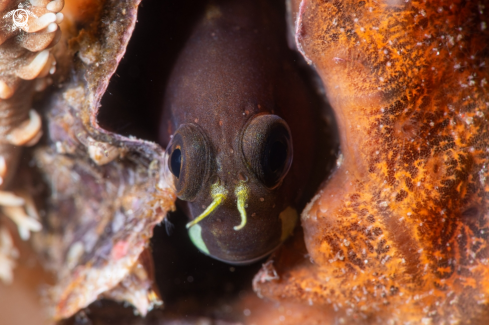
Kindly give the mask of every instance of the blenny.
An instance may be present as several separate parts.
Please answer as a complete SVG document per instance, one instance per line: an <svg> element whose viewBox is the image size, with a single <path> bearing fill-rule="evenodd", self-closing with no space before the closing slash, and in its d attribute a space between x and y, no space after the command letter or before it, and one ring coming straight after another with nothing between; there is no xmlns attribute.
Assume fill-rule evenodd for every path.
<svg viewBox="0 0 489 325"><path fill-rule="evenodd" d="M287 47L284 26L266 1L220 1L209 6L204 16L196 26L177 61L168 84L161 122L160 142L167 147L168 165L178 198L186 202L187 214L191 220L187 225L192 242L203 252L219 260L235 264L251 263L267 255L281 244L292 232L298 219L297 206L309 177L313 160L314 134L314 116L308 88L298 73L293 54Z"/></svg>

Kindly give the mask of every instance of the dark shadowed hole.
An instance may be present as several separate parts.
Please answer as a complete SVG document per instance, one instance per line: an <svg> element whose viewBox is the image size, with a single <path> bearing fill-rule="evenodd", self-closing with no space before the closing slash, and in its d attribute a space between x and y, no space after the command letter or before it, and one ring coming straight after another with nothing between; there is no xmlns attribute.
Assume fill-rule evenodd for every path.
<svg viewBox="0 0 489 325"><path fill-rule="evenodd" d="M167 231L167 226L163 223L155 228L151 244L154 261L156 282L164 302L164 308L153 312L144 319L134 315L132 308L106 300L95 302L85 310L63 323L70 324L160 324L183 317L192 323L191 318L206 317L223 320L236 321L236 315L242 315L242 311L237 312L232 309L232 302L241 294L250 290L253 277L258 271L263 261L247 266L232 266L215 260L202 254L190 241L185 226L187 218L179 207L176 212L170 213L169 220L174 226L171 232ZM127 136L132 136L156 142L158 138L158 123L161 112L166 84L177 57L198 18L204 11L207 1L197 0L143 0L138 13L138 21L126 52L103 97L97 120L104 129ZM181 171L181 150L176 150L170 158L172 172L178 177ZM282 7L283 17L286 11Z"/></svg>
<svg viewBox="0 0 489 325"><path fill-rule="evenodd" d="M164 95L165 87L173 65L178 55L190 33L194 24L205 8L205 1L199 0L143 0L139 8L138 17L134 32L124 56L111 80L107 90L102 99L101 106L97 119L103 129L127 136L131 135L147 140L157 141L158 123Z"/></svg>
<svg viewBox="0 0 489 325"><path fill-rule="evenodd" d="M142 0L135 30L124 57L110 83L108 89L101 102L102 106L97 117L98 122L104 129L127 136L132 135L146 140L157 141L159 129L158 123L166 85L170 73L179 53L190 33L194 24L205 9L206 1L198 0ZM185 226L187 219L180 207L177 211L169 214L169 219L175 226L172 235L168 235L164 224L155 228L151 244L155 267L156 282L165 303L164 308L153 312L144 320L134 315L132 309L113 302L99 301L69 320L64 324L162 324L169 320L205 316L211 319L235 320L237 312L229 308L233 300L239 298L243 292L251 290L251 282L261 265L261 261L249 266L232 266L212 259L200 253L189 240ZM318 114L318 120L321 125L318 136L320 149L316 158L317 166L310 189L306 189L307 197L312 197L320 183L324 180L335 165L336 155L338 151L338 139L333 115L330 108L313 91L310 100L316 102L324 112ZM288 149L284 143L276 142L271 147L269 164L272 171L279 171L285 167ZM171 167L178 178L180 171L181 151L179 160L178 155L171 156ZM284 1L277 1L277 9L282 17L285 17ZM314 90L311 74L304 69L303 74ZM297 54L297 60L302 61L301 57ZM323 121L328 118L329 124Z"/></svg>

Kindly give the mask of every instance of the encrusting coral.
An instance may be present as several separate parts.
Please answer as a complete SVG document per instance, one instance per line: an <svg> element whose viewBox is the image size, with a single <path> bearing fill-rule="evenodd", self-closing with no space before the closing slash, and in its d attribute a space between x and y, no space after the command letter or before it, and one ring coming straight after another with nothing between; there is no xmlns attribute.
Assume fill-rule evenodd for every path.
<svg viewBox="0 0 489 325"><path fill-rule="evenodd" d="M273 257L274 265L262 270L255 280L255 290L262 295L277 300L290 299L307 304L320 305L346 323L389 323L457 324L469 322L479 324L487 313L489 293L488 209L489 191L488 176L489 138L488 55L487 2L443 1L330 1L305 0L295 6L297 12L296 37L298 47L308 61L317 69L337 118L343 156L337 169L301 215L308 258L291 258L300 250L289 245ZM271 267L280 279L265 279Z"/></svg>

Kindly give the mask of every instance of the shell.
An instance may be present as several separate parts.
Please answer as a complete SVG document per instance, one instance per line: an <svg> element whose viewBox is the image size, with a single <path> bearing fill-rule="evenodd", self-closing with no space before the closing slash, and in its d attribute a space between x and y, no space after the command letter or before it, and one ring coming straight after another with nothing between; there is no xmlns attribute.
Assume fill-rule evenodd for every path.
<svg viewBox="0 0 489 325"><path fill-rule="evenodd" d="M128 138L105 131L98 124L96 118L101 98L107 87L109 81L123 55L136 21L136 9L139 1L108 1L96 9L95 17L100 14L107 23L87 25L85 29L67 36L69 45L66 56L75 54L76 62L63 87L51 94L46 110L48 122L48 145L36 148L35 160L52 194L47 200L47 212L44 220L47 231L39 235L35 246L43 248L43 253L48 256L50 269L57 270L58 282L50 291L50 297L56 304L52 314L55 319L67 318L102 296L132 303L143 315L155 305L162 304L153 286L151 258L145 252L154 226L162 221L168 210L174 209L175 195L164 180L160 179L163 155L162 149L154 143Z"/></svg>
<svg viewBox="0 0 489 325"><path fill-rule="evenodd" d="M163 150L153 143L127 138L104 131L97 124L96 117L101 97L124 52L135 24L138 1L124 2L108 1L103 4L85 2L93 15L85 15L72 3L68 3L63 37L57 50L58 58L62 67L57 86L40 106L47 123L45 141L33 151L34 162L51 194L43 202L42 232L38 233L33 242L40 255L44 256L46 267L56 274L56 285L49 289L50 313L54 319L67 318L102 296L130 302L143 314L161 302L153 286L151 257L147 257L146 248L154 226L162 220L168 210L172 211L175 197L164 181L159 179ZM31 98L19 89L11 101L19 94L19 99L30 102ZM26 116L29 111L24 108L6 112ZM2 247L7 250L11 246L2 232L3 243ZM101 16L109 20L110 24L97 24ZM7 171L15 161L8 159ZM7 138L12 132L10 128L2 138ZM9 127L13 128L15 124L9 122ZM16 252L10 248L10 256ZM17 117L17 124L23 121ZM32 171L24 169L19 173Z"/></svg>

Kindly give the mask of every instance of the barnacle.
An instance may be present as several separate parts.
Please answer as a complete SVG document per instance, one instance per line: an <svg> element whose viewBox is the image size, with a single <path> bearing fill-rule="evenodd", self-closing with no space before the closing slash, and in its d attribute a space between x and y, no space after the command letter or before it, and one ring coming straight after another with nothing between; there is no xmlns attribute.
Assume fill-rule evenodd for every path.
<svg viewBox="0 0 489 325"><path fill-rule="evenodd" d="M488 314L488 167L488 32L485 11L489 3L464 1L345 1L293 0L288 2L293 37L300 52L318 73L337 120L341 145L337 168L316 193L302 214L301 226L290 240L268 259L252 282L256 294L244 291L231 306L236 319L249 324L403 324L483 324ZM62 77L39 107L45 121L46 141L36 146L32 157L47 189L41 221L44 228L32 238L36 251L47 260L46 266L57 273L56 283L49 292L54 319L70 317L98 299L107 298L131 303L143 316L161 301L154 283L153 262L147 245L155 227L174 207L175 193L165 179L163 149L154 143L112 132L100 127L100 101L125 52L136 22L138 1L68 1L60 50L56 51ZM25 81L36 74L44 75L52 57L44 52L58 36L48 32L53 16L40 9L35 29L8 31L1 39L13 49L5 60L5 75L0 73L0 95L13 96L0 102L8 119L1 118L0 139L11 139L0 145L0 171L4 184L10 184L20 153L10 143L34 143L40 125L30 107L32 90L47 85L46 81ZM1 186L0 201L17 220L24 237L39 226L23 215L35 215L28 194L8 192ZM0 228L0 276L9 281L17 253L6 230ZM32 1L32 6L61 9L62 2ZM186 247L178 247L173 250L182 260ZM20 3L14 1L2 10L13 10Z"/></svg>
<svg viewBox="0 0 489 325"><path fill-rule="evenodd" d="M0 38L1 53L0 58L0 194L0 210L2 214L8 217L17 224L21 238L28 239L31 231L37 231L41 229L36 210L28 196L23 198L9 191L11 181L14 176L22 146L33 146L42 135L40 115L31 107L32 98L35 91L40 91L53 81L47 76L55 72L55 60L49 49L56 44L60 37L58 26L64 16L59 12L63 6L63 0L49 1L38 1L34 0L23 3L19 1L3 1L0 6L1 25ZM3 272L0 276L0 280L10 281L9 272ZM2 247L2 257L8 256L8 249ZM3 268L9 268L7 262ZM4 233L2 238L8 238ZM4 240L3 245L9 243Z"/></svg>
<svg viewBox="0 0 489 325"><path fill-rule="evenodd" d="M15 260L18 256L18 250L13 246L13 241L10 234L7 230L2 228L0 231L0 275L1 279L7 283L11 283L13 279L13 269L15 266Z"/></svg>

